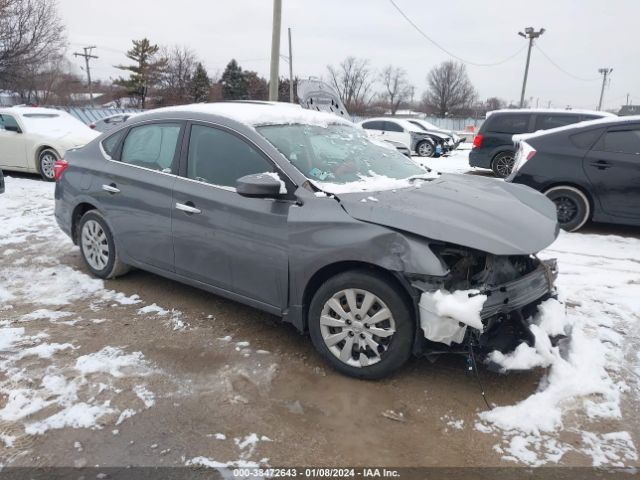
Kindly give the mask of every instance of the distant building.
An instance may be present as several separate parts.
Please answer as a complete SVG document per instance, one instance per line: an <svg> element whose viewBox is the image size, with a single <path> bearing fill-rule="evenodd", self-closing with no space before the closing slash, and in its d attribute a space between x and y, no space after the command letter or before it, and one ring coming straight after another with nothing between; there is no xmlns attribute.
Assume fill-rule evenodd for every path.
<svg viewBox="0 0 640 480"><path fill-rule="evenodd" d="M640 105L623 105L618 113L618 115L623 116L636 115L640 115Z"/></svg>
<svg viewBox="0 0 640 480"><path fill-rule="evenodd" d="M20 104L20 97L18 93L8 91L4 90L0 90L0 107L7 107L15 105Z"/></svg>

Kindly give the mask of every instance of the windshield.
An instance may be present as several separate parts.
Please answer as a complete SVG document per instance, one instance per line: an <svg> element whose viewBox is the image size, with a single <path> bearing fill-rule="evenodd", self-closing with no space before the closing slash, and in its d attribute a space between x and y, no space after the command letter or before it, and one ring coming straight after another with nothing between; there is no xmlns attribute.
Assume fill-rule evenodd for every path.
<svg viewBox="0 0 640 480"><path fill-rule="evenodd" d="M258 131L273 145L301 172L308 178L333 193L349 191L378 190L398 187L397 181L426 175L425 171L411 160L397 151L392 145L371 140L364 131L348 125L334 124L326 126L292 124L257 127Z"/></svg>
<svg viewBox="0 0 640 480"><path fill-rule="evenodd" d="M25 113L21 115L24 123L26 132L44 135L53 135L73 133L86 133L87 130L91 130L85 124L65 112L53 112L51 113Z"/></svg>

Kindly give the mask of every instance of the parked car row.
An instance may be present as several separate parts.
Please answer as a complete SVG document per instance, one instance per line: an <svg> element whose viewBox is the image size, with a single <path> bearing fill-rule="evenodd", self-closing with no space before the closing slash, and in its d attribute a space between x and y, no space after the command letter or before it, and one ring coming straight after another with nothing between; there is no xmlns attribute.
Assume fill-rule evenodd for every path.
<svg viewBox="0 0 640 480"><path fill-rule="evenodd" d="M461 142L459 136L454 138L451 134L439 129L432 129L430 124L417 119L405 119L386 117L368 119L359 123L362 128L366 130L371 137L380 140L394 141L405 145L411 152L423 157L431 157L443 155L458 147Z"/></svg>
<svg viewBox="0 0 640 480"><path fill-rule="evenodd" d="M491 169L498 178L506 178L510 173L514 163L516 148L513 138L514 135L536 132L594 119L615 116L605 112L549 109L507 109L490 112L474 138L472 150L469 157L469 166Z"/></svg>

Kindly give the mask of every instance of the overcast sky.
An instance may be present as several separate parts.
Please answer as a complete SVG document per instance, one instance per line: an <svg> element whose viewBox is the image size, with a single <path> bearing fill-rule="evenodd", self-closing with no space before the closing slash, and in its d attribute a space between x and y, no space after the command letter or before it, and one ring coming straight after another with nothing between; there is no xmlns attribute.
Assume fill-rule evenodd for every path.
<svg viewBox="0 0 640 480"><path fill-rule="evenodd" d="M405 13L430 36L454 54L476 64L498 62L512 55L527 42L516 33L527 26L543 27L547 30L539 40L539 46L552 60L572 75L586 79L582 81L563 73L534 48L526 96L533 97L533 104L595 108L600 94L599 66L614 69L605 97L605 108L618 108L630 93L633 103L640 103L640 43L637 38L640 0L485 0L479 1L457 0L395 0ZM59 0L59 12L66 25L71 54L84 45L97 45L95 52L100 58L92 62L94 78L108 78L120 75L113 65L128 62L123 53L131 46L131 40L146 37L161 45L184 45L193 49L211 73L222 70L231 58L236 58L244 69L257 71L268 78L271 38L272 0L179 0L111 0L107 1ZM282 53L287 55L286 28L293 28L294 74L302 77L326 75L326 65L337 64L348 55L369 59L375 69L391 64L405 68L419 95L427 88L425 78L431 67L450 58L419 35L401 16L388 0L283 0ZM515 101L519 100L526 55L525 50L506 63L491 67L468 66L468 73L482 100L494 96ZM280 61L280 75L288 74L287 63ZM72 57L73 63L80 67L84 61Z"/></svg>

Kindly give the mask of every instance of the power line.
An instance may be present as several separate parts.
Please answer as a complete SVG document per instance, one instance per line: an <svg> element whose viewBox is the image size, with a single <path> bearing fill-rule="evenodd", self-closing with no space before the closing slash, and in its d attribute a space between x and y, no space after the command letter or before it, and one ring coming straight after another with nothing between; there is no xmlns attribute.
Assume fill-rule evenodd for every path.
<svg viewBox="0 0 640 480"><path fill-rule="evenodd" d="M394 0L389 0L393 6L400 14L418 33L435 46L451 57L457 59L463 63L475 66L486 67L501 65L514 58L527 48L527 44L511 55L500 61L491 63L479 63L470 61L452 53L426 34L418 25L411 20L395 2Z"/></svg>
<svg viewBox="0 0 640 480"><path fill-rule="evenodd" d="M600 79L599 77L595 78L585 78L577 76L569 72L563 68L554 61L536 44L533 44L547 60L554 66L559 70L565 74L577 80L582 81L589 82L596 81Z"/></svg>
<svg viewBox="0 0 640 480"><path fill-rule="evenodd" d="M97 46L87 46L83 47L84 53L75 52L73 55L76 57L83 57L85 60L90 100L90 104L93 108L93 95L92 82L90 70L90 60L100 58L97 56L92 54L93 49Z"/></svg>

